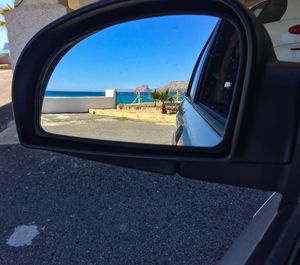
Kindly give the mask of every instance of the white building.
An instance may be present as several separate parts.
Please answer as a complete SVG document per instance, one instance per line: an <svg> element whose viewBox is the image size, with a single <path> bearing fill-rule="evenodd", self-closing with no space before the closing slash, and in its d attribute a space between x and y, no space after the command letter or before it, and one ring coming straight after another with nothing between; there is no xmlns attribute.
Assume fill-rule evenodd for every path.
<svg viewBox="0 0 300 265"><path fill-rule="evenodd" d="M76 9L94 2L98 0L22 0L15 0L15 9L7 13L5 17L7 25L8 37L10 44L10 50L11 54L12 66L14 68L16 64L18 57L28 41L41 29L48 24L58 18Z"/></svg>

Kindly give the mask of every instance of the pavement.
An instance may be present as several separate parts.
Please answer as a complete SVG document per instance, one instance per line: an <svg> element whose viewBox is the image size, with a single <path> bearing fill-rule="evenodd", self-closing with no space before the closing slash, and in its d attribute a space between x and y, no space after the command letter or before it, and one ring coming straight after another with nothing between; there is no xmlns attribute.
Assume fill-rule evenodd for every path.
<svg viewBox="0 0 300 265"><path fill-rule="evenodd" d="M94 115L107 116L119 118L123 118L130 119L138 121L144 121L161 123L162 122L167 123L176 124L176 115L175 113L171 114L163 114L162 115L161 110L154 110L150 108L149 109L145 108L141 110L127 109L89 109L89 113L90 113Z"/></svg>
<svg viewBox="0 0 300 265"><path fill-rule="evenodd" d="M172 141L173 135L176 129L175 123L150 121L133 119L126 117L121 117L102 115L95 115L88 113L70 113L66 114L42 114L42 126L45 131L61 135L65 135L81 137L92 139L104 140L108 140L139 143L156 144L172 145Z"/></svg>
<svg viewBox="0 0 300 265"><path fill-rule="evenodd" d="M118 167L84 160L50 152L27 149L8 141L14 141L7 136L15 137L14 131L10 128L11 132L6 134L7 140L0 145L0 265L83 264L156 264L188 265L199 264L212 265L216 263L251 219L254 214L271 193L186 179L179 176L169 176ZM13 126L11 107L10 103L0 106L0 139L7 129ZM0 82L0 94L3 87Z"/></svg>

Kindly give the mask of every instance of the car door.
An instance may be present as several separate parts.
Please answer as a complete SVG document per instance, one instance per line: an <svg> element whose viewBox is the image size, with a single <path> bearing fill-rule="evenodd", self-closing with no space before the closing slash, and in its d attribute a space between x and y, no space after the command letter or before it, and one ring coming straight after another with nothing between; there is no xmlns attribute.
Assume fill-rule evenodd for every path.
<svg viewBox="0 0 300 265"><path fill-rule="evenodd" d="M239 55L239 49L238 40L232 25L228 22L220 21L211 37L205 46L194 70L186 97L180 110L177 115L177 130L174 137L176 145L199 146L205 146L209 147L217 145L221 140L224 135L226 123L232 100L233 90L238 69ZM223 34L216 34L221 31Z"/></svg>

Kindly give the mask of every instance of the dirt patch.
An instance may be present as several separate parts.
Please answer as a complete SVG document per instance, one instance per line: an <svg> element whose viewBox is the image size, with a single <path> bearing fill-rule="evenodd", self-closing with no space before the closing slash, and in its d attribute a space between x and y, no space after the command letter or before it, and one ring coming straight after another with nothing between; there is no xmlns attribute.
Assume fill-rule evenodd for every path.
<svg viewBox="0 0 300 265"><path fill-rule="evenodd" d="M124 119L142 121L153 122L157 123L158 122L168 123L175 124L176 122L176 115L174 114L162 114L159 112L154 112L142 110L137 110L133 109L129 110L111 109L91 109L90 108L89 113L95 115L107 116L121 119L120 118Z"/></svg>

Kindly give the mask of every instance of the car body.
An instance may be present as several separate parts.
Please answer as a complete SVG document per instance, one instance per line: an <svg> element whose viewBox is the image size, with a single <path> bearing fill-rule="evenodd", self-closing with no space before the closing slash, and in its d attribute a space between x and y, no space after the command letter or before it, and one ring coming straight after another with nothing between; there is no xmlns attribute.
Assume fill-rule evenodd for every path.
<svg viewBox="0 0 300 265"><path fill-rule="evenodd" d="M300 1L298 0L279 1L275 0L268 0L264 1L260 1L250 8L251 12L263 23L271 38L277 59L281 61L292 62L300 62ZM197 104L192 103L197 95L190 95L188 90L187 96L182 105L183 111L178 112L177 117L177 130L174 136L173 143L177 145L198 146L212 146L217 144L222 137L223 131L222 129L225 125L225 117L221 115L211 108L202 108ZM299 30L298 34L292 33L288 30L294 26L299 26ZM195 79L192 77L191 82L194 86ZM197 85L200 86L201 79L199 80ZM201 93L201 90L196 93Z"/></svg>
<svg viewBox="0 0 300 265"><path fill-rule="evenodd" d="M174 135L174 139L173 143L176 145L199 146L211 147L219 144L223 138L233 92L233 88L235 85L238 68L239 52L239 48L237 38L231 25L223 21L219 21L211 35L199 57L191 78L185 99L182 103L181 109L177 114L177 129ZM219 32L224 32L224 34L216 34ZM217 61L212 64L212 60Z"/></svg>
<svg viewBox="0 0 300 265"><path fill-rule="evenodd" d="M258 18L264 25L270 36L273 44L276 55L278 60L282 61L293 62L300 62L300 1L296 0L280 1L272 1L268 0L266 1L262 1L252 7L251 6L251 10ZM276 11L280 9L280 12ZM271 4L276 6L271 6Z"/></svg>

